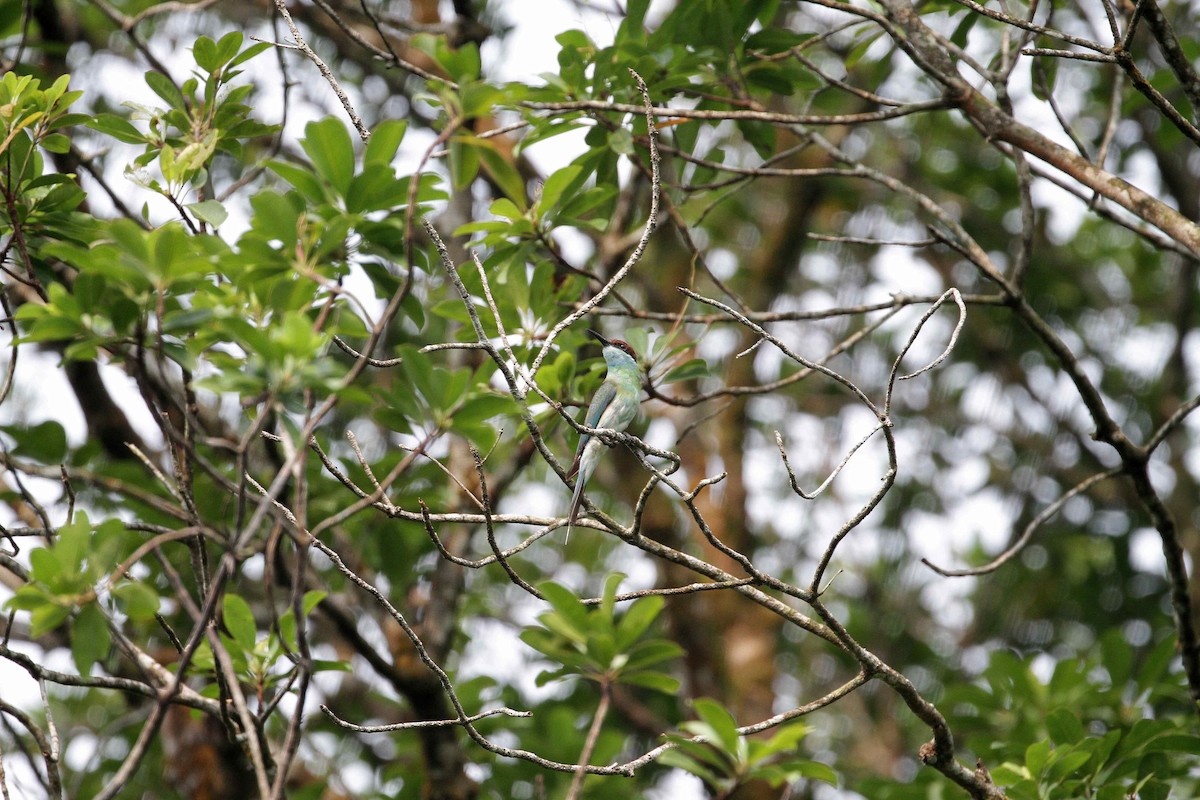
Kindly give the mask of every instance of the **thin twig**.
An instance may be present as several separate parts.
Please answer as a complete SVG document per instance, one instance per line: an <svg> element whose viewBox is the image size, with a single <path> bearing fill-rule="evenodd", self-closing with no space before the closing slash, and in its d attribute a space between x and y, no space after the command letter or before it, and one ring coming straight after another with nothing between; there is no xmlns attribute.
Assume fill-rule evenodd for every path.
<svg viewBox="0 0 1200 800"><path fill-rule="evenodd" d="M347 721L339 717L326 705L322 704L318 708L339 726L351 731L359 733L385 733L406 730L459 726L493 716L500 715L517 718L531 718L533 714L527 711L519 711L505 707L482 712L462 719L421 720L373 726L358 725Z"/></svg>
<svg viewBox="0 0 1200 800"><path fill-rule="evenodd" d="M1124 471L1124 466L1118 466L1093 475L1073 487L1044 509L1027 525L1018 539L995 558L986 564L979 567L953 570L939 567L926 558L920 559L923 563L938 574L948 577L978 576L988 574L997 570L1025 548L1036 531L1059 511L1068 501L1087 490L1097 483L1120 474Z"/></svg>
<svg viewBox="0 0 1200 800"><path fill-rule="evenodd" d="M340 85L328 66L312 49L305 40L287 8L285 0L273 0L276 9L288 27L296 48L316 66L321 74L330 85L343 107L363 142L368 142L370 134L352 104L346 92Z"/></svg>

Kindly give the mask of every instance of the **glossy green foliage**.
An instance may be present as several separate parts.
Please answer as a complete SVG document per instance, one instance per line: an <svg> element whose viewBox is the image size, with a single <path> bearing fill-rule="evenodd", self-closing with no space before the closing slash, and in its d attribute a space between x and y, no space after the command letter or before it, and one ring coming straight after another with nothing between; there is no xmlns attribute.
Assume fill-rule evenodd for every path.
<svg viewBox="0 0 1200 800"><path fill-rule="evenodd" d="M260 637L257 623L249 603L238 594L228 593L223 598L223 630L219 635L236 673L262 698L287 690L288 683L296 678L298 649L296 616L290 608L279 616L277 625ZM216 665L211 645L206 639L199 646L191 667L202 672L216 673ZM312 671L350 671L351 666L343 661L313 659ZM300 604L305 620L327 593L319 591L309 591L303 597ZM214 674L208 688L211 695L217 696L217 681Z"/></svg>
<svg viewBox="0 0 1200 800"><path fill-rule="evenodd" d="M246 141L271 134L274 129L251 118L247 101L254 87L236 83L242 65L271 46L260 42L243 49L243 35L235 30L216 41L201 35L191 50L198 71L178 86L165 74L152 70L144 74L147 84L166 106L146 106L126 101L132 112L130 120L111 114L98 115L89 126L118 140L144 146L143 152L126 171L130 178L149 190L177 199L189 187L201 188L207 183L210 162L219 151L239 159ZM210 199L187 204L188 210L202 222L217 227L226 219L226 212L219 202ZM133 122L145 124L144 130Z"/></svg>
<svg viewBox="0 0 1200 800"><path fill-rule="evenodd" d="M80 674L89 675L93 662L105 660L110 647L109 615L118 611L137 623L152 620L159 610L159 595L151 583L129 579L129 575L113 569L119 559L133 550L137 538L118 520L111 519L94 526L81 510L72 522L59 528L53 546L31 550L30 581L20 587L6 605L8 609L29 611L33 635L41 636L70 621L72 654Z"/></svg>
<svg viewBox="0 0 1200 800"><path fill-rule="evenodd" d="M750 738L739 731L735 720L721 703L709 698L698 698L692 705L699 719L682 723L680 727L687 735L672 733L665 738L674 748L664 751L657 759L659 763L677 767L698 776L711 791L730 794L740 786L756 781L762 781L774 787L793 785L803 781L821 781L835 786L839 783L837 773L827 765L804 757L797 749L811 729L803 723L791 723L772 730L768 738Z"/></svg>
<svg viewBox="0 0 1200 800"><path fill-rule="evenodd" d="M1063 796L1091 796L1108 800L1132 795L1165 799L1173 790L1179 798L1190 794L1185 787L1196 783L1190 766L1200 751L1200 739L1179 718L1143 718L1136 704L1141 699L1187 707L1186 693L1177 674L1168 674L1174 648L1171 639L1165 639L1139 663L1119 634L1111 631L1101 642L1100 652L1092 658L1060 660L1047 682L1036 677L1031 663L1004 652L996 653L984 675L986 687L954 689L949 698L971 704L992 728L987 764L1006 759L993 768L993 775L1013 798L1030 799ZM1013 721L1010 733L995 728L997 717ZM1020 753L1017 743L1028 743Z"/></svg>
<svg viewBox="0 0 1200 800"><path fill-rule="evenodd" d="M46 170L44 152L65 153L71 149L70 128L88 120L87 115L70 112L69 108L81 98L83 92L69 90L69 76L62 76L45 89L36 78L6 71L0 78L0 192L4 196L0 208L0 231L22 230L23 236L19 243L36 275L45 267L42 245L47 241L62 240L71 241L87 235L89 220L75 211L85 197L73 177Z"/></svg>
<svg viewBox="0 0 1200 800"><path fill-rule="evenodd" d="M1063 659L1054 664L1000 650L993 654L979 681L949 687L942 701L964 745L977 755L996 781L1013 800L1048 800L1060 797L1089 797L1112 800L1133 796L1163 799L1190 797L1199 789L1193 767L1200 750L1200 740L1181 713L1191 705L1181 675L1172 665L1175 641L1166 637L1148 652L1139 655L1116 631L1106 633L1095 652L1087 657ZM927 797L931 783L924 778L915 786L871 780L863 787L884 800ZM1158 718L1144 715L1149 706L1175 711Z"/></svg>
<svg viewBox="0 0 1200 800"><path fill-rule="evenodd" d="M621 684L646 688L665 693L678 692L679 681L662 671L661 663L682 656L682 648L669 640L644 636L662 610L662 597L652 596L635 599L621 614L615 609L617 589L625 576L616 573L606 579L600 603L589 607L566 588L549 581L539 587L552 609L538 616L539 626L526 627L520 636L523 641L557 665L540 673L537 678L538 685L575 676L606 685Z"/></svg>

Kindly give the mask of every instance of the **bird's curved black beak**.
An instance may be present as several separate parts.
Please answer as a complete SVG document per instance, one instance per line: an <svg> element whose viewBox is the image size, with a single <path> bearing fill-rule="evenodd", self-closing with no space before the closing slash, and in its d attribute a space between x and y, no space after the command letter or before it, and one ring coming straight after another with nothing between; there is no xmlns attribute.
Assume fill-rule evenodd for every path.
<svg viewBox="0 0 1200 800"><path fill-rule="evenodd" d="M587 332L589 334L600 342L602 346L606 346L610 344L609 340L601 334L593 329L588 329Z"/></svg>

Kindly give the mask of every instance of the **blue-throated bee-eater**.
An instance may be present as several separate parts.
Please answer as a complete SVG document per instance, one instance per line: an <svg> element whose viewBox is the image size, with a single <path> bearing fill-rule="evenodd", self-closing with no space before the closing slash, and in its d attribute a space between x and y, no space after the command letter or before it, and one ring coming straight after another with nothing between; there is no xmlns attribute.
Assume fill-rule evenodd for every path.
<svg viewBox="0 0 1200 800"><path fill-rule="evenodd" d="M607 375L588 408L583 424L589 428L622 431L635 419L639 409L641 386L641 376L636 353L626 341L609 340L593 329L587 332L600 342L607 367ZM567 477L577 476L569 513L567 537L577 517L582 498L583 489L607 446L598 438L584 432L580 438L574 461Z"/></svg>

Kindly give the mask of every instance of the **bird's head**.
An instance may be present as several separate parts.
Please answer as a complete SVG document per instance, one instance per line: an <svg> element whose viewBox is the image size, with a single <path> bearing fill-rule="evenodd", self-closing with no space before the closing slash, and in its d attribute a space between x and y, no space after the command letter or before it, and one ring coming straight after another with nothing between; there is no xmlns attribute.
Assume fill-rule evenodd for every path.
<svg viewBox="0 0 1200 800"><path fill-rule="evenodd" d="M629 363L636 366L638 359L637 353L628 342L617 339L609 339L589 328L588 333L600 342L606 362L611 366Z"/></svg>

